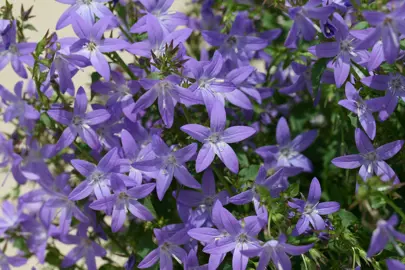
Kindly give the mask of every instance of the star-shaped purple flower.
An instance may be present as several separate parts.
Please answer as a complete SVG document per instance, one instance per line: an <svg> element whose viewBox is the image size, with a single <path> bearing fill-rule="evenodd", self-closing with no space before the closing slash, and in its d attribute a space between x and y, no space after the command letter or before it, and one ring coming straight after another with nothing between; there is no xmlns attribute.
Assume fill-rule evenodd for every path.
<svg viewBox="0 0 405 270"><path fill-rule="evenodd" d="M229 143L237 143L250 137L257 132L254 128L245 126L235 126L225 129L226 119L226 115L225 110L221 103L216 102L211 112L210 121L210 128L205 127L197 124L188 124L181 127L181 130L202 143L204 143L198 154L196 161L196 171L200 172L206 169L211 164L214 158L216 154L231 172L236 173L239 171L239 165L237 157L233 149L229 145Z"/></svg>
<svg viewBox="0 0 405 270"><path fill-rule="evenodd" d="M383 250L388 243L394 244L393 245L401 257L405 255L403 250L399 247L395 240L396 239L401 242L405 243L405 234L396 231L394 227L398 224L398 218L396 214L394 214L387 220L380 220L377 222L377 226L372 235L371 242L368 249L367 253L367 257L371 257Z"/></svg>
<svg viewBox="0 0 405 270"><path fill-rule="evenodd" d="M352 169L360 167L359 173L363 180L366 180L375 174L381 178L381 180L386 181L394 180L396 184L399 180L392 168L384 161L392 157L400 151L404 143L404 140L398 140L381 146L375 149L371 142L361 129L357 128L355 131L355 142L360 154L355 154L338 157L333 159L332 162L337 167L348 169Z"/></svg>
<svg viewBox="0 0 405 270"><path fill-rule="evenodd" d="M310 224L312 225L315 230L325 230L325 222L320 215L326 215L331 214L338 211L340 207L339 203L335 202L319 202L321 195L321 189L320 184L317 178L313 178L308 195L307 201L293 198L288 204L291 207L297 210L301 215L301 216L296 225L295 229L297 234L299 235L303 233L308 229Z"/></svg>
<svg viewBox="0 0 405 270"><path fill-rule="evenodd" d="M347 82L345 88L345 92L347 99L340 100L338 104L344 107L352 112L358 116L361 125L370 139L374 139L376 134L376 123L372 113L380 111L384 107L386 98L378 98L363 100L359 93L350 82Z"/></svg>
<svg viewBox="0 0 405 270"><path fill-rule="evenodd" d="M182 184L188 187L199 189L201 186L191 174L185 166L185 162L189 161L195 154L197 147L198 146L194 143L175 151L167 146L165 142L157 135L154 135L152 139L152 147L155 154L156 158L149 160L135 162L134 165L143 170L153 172L158 172L156 176L157 180L156 187L158 198L162 200L174 177Z"/></svg>
<svg viewBox="0 0 405 270"><path fill-rule="evenodd" d="M57 149L58 151L72 144L77 135L93 149L97 150L100 146L98 136L91 126L103 123L109 119L110 115L107 110L103 109L96 110L86 113L87 109L88 101L84 88L80 87L76 95L73 113L60 109L52 109L46 112L51 118L60 123L68 127L63 132L57 143Z"/></svg>
<svg viewBox="0 0 405 270"><path fill-rule="evenodd" d="M298 256L307 252L313 247L313 244L306 245L300 246L291 245L286 243L287 239L286 235L281 234L277 240L275 239L268 241L262 246L256 249L249 249L241 252L245 255L249 257L255 257L259 255L260 259L256 269L259 270L263 270L267 269L269 262L272 261L277 270L285 270L292 269L291 261L288 255Z"/></svg>
<svg viewBox="0 0 405 270"><path fill-rule="evenodd" d="M306 172L312 172L312 163L310 160L300 153L310 146L313 142L317 136L317 130L311 130L301 134L296 137L291 141L291 137L290 132L287 121L284 117L281 117L277 124L276 131L276 138L278 145L264 146L256 149L256 153L257 153L264 158L270 158L274 159L274 167L295 167L302 168Z"/></svg>

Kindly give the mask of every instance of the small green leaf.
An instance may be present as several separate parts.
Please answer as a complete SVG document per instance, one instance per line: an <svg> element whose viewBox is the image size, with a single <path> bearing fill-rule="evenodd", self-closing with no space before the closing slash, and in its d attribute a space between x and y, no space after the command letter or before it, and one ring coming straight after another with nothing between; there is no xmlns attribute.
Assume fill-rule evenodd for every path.
<svg viewBox="0 0 405 270"><path fill-rule="evenodd" d="M348 227L356 223L358 223L358 220L356 216L352 213L346 210L342 209L338 212L338 214L341 220L342 224L344 227Z"/></svg>
<svg viewBox="0 0 405 270"><path fill-rule="evenodd" d="M312 68L311 79L313 91L313 97L315 97L318 95L318 91L320 86L321 78L323 74L326 69L327 65L330 60L329 58L322 58L318 60L317 60L313 66Z"/></svg>
<svg viewBox="0 0 405 270"><path fill-rule="evenodd" d="M144 199L144 203L143 203L146 208L151 212L155 219L156 217L157 219L157 215L156 210L155 210L150 196L149 196Z"/></svg>

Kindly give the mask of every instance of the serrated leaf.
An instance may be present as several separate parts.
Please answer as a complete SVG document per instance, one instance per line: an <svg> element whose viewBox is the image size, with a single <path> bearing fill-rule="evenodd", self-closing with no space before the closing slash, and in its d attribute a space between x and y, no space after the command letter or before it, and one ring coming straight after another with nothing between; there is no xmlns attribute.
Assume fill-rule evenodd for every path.
<svg viewBox="0 0 405 270"><path fill-rule="evenodd" d="M242 169L239 173L239 175L242 181L254 180L256 178L258 171L260 167L259 165L250 165L249 167L245 168Z"/></svg>
<svg viewBox="0 0 405 270"><path fill-rule="evenodd" d="M343 226L347 228L348 227L356 223L358 223L358 220L356 216L352 213L346 210L342 209L338 212L338 214L341 220Z"/></svg>

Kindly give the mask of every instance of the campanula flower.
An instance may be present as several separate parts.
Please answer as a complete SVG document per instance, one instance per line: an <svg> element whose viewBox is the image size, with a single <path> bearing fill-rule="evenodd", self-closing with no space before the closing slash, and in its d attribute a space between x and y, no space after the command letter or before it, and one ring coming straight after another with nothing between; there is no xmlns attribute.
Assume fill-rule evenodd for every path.
<svg viewBox="0 0 405 270"><path fill-rule="evenodd" d="M395 183L399 181L394 171L385 161L398 153L401 149L404 143L404 140L398 140L381 146L375 149L371 142L361 129L357 128L355 132L355 139L356 145L360 153L338 157L333 159L332 162L337 167L348 169L352 169L360 167L359 174L364 181L374 175L376 175L384 181L394 180Z"/></svg>
<svg viewBox="0 0 405 270"><path fill-rule="evenodd" d="M233 149L229 145L229 143L235 143L246 139L252 136L256 132L254 128L245 126L235 126L225 129L226 119L226 115L225 110L221 104L217 101L212 110L210 120L210 128L205 127L197 124L188 124L181 127L181 130L202 143L204 143L198 154L196 161L196 171L199 172L205 170L213 161L216 154L220 159L231 172L236 173L239 171L239 163L236 155Z"/></svg>
<svg viewBox="0 0 405 270"><path fill-rule="evenodd" d="M367 253L367 257L371 257L383 250L388 243L394 244L393 245L401 257L405 255L404 251L400 248L396 242L396 240L405 243L405 234L396 231L394 227L398 224L398 218L396 214L394 214L387 220L380 220L377 222L377 226L372 235L371 242L368 249Z"/></svg>
<svg viewBox="0 0 405 270"><path fill-rule="evenodd" d="M60 123L67 126L63 132L57 143L57 149L60 150L71 145L75 139L77 135L93 149L98 149L100 145L98 137L92 126L105 122L111 117L107 110L103 109L96 110L86 113L87 109L88 101L84 88L80 87L77 92L75 99L74 108L73 113L71 112L60 109L52 109L46 112L51 118Z"/></svg>
<svg viewBox="0 0 405 270"><path fill-rule="evenodd" d="M295 229L298 235L302 234L308 228L310 223L315 230L325 230L325 222L320 215L326 215L331 214L338 211L340 207L339 203L335 202L319 202L321 195L321 189L320 184L317 178L313 178L310 187L307 200L295 199L295 198L287 204L291 207L297 210L297 211L302 214L296 225Z"/></svg>
<svg viewBox="0 0 405 270"><path fill-rule="evenodd" d="M258 256L260 257L259 263L256 269L261 270L267 269L269 262L272 261L277 270L291 270L292 268L291 260L287 254L295 256L298 256L305 253L309 251L313 246L312 244L299 246L292 245L287 243L287 238L285 234L281 234L277 240L275 239L268 241L262 246L256 249L250 249L242 251L242 255L243 254L249 257L253 257Z"/></svg>
<svg viewBox="0 0 405 270"><path fill-rule="evenodd" d="M287 122L285 118L281 117L277 124L276 131L276 135L277 145L266 146L260 147L256 149L256 153L257 153L264 158L272 158L274 161L276 167L297 167L302 169L307 172L312 172L312 162L300 153L311 145L317 136L317 130L312 130L308 131L299 135L292 140L291 139L290 130Z"/></svg>

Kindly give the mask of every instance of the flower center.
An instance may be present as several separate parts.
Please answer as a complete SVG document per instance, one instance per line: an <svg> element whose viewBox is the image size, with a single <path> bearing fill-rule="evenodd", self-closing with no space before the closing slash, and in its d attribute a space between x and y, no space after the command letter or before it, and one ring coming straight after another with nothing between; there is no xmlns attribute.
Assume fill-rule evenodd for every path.
<svg viewBox="0 0 405 270"><path fill-rule="evenodd" d="M293 150L289 147L285 147L281 149L280 150L280 157L283 157L289 159L297 155L297 152Z"/></svg>
<svg viewBox="0 0 405 270"><path fill-rule="evenodd" d="M119 193L118 198L124 200L130 197L124 192L120 192L122 193Z"/></svg>
<svg viewBox="0 0 405 270"><path fill-rule="evenodd" d="M219 142L221 139L221 135L218 133L214 133L212 134L208 137L208 141L215 144Z"/></svg>
<svg viewBox="0 0 405 270"><path fill-rule="evenodd" d="M78 126L83 124L83 119L79 116L74 116L72 121L73 125Z"/></svg>
<svg viewBox="0 0 405 270"><path fill-rule="evenodd" d="M167 159L167 164L173 165L177 163L177 161L174 155L169 155L169 157Z"/></svg>
<svg viewBox="0 0 405 270"><path fill-rule="evenodd" d="M96 49L97 45L95 42L91 41L87 43L86 46L89 51L94 51Z"/></svg>
<svg viewBox="0 0 405 270"><path fill-rule="evenodd" d="M77 0L76 3L80 5L90 5L91 4L93 0Z"/></svg>
<svg viewBox="0 0 405 270"><path fill-rule="evenodd" d="M240 234L237 238L238 243L242 244L245 243L249 242L249 239L246 233L241 233L243 234Z"/></svg>
<svg viewBox="0 0 405 270"><path fill-rule="evenodd" d="M358 115L362 115L363 114L367 111L367 107L365 103L362 102L358 102L357 105L357 111Z"/></svg>
<svg viewBox="0 0 405 270"><path fill-rule="evenodd" d="M166 81L162 81L157 84L157 88L161 94L162 93L163 93L168 91L172 89L173 88L173 84L170 82Z"/></svg>
<svg viewBox="0 0 405 270"><path fill-rule="evenodd" d="M314 211L314 207L317 205L307 204L306 205L304 209L304 214L310 214L316 211L315 209Z"/></svg>
<svg viewBox="0 0 405 270"><path fill-rule="evenodd" d="M349 40L347 39L340 42L340 48L341 52L350 53L354 52L353 51L352 40Z"/></svg>
<svg viewBox="0 0 405 270"><path fill-rule="evenodd" d="M369 161L376 161L377 159L377 155L375 151L373 151L368 153L367 153L363 155L364 158Z"/></svg>
<svg viewBox="0 0 405 270"><path fill-rule="evenodd" d="M8 48L8 51L12 54L18 54L18 49L16 45L15 44L11 44Z"/></svg>
<svg viewBox="0 0 405 270"><path fill-rule="evenodd" d="M95 184L99 183L104 181L105 177L104 173L97 171L93 173L92 174L90 178L92 183Z"/></svg>
<svg viewBox="0 0 405 270"><path fill-rule="evenodd" d="M403 77L399 75L394 75L396 76L392 77L388 84L389 86L389 90L391 90L393 92L405 92L405 88L404 84Z"/></svg>
<svg viewBox="0 0 405 270"><path fill-rule="evenodd" d="M230 36L226 41L226 45L229 47L234 47L236 45L237 41L236 37L234 36Z"/></svg>

